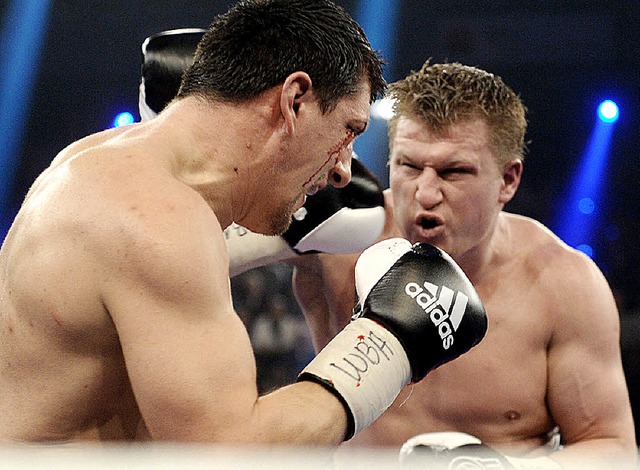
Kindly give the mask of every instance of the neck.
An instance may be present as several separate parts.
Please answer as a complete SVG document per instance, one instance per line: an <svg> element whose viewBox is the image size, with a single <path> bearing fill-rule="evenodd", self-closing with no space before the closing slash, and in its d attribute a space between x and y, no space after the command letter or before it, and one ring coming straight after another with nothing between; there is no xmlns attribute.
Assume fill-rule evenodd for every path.
<svg viewBox="0 0 640 470"><path fill-rule="evenodd" d="M239 105L224 103L206 103L194 97L187 97L173 103L150 123L161 139L169 170L176 178L200 194L216 215L223 228L244 217L248 209L247 196L251 188L255 186L252 176L260 173L254 167L262 161L269 129L261 118L258 103L252 103Z"/></svg>
<svg viewBox="0 0 640 470"><path fill-rule="evenodd" d="M483 239L471 249L461 254L457 257L456 261L474 285L481 283L486 276L488 270L492 269L496 262L508 252L507 244L509 228L505 220L504 214L501 210L494 224Z"/></svg>

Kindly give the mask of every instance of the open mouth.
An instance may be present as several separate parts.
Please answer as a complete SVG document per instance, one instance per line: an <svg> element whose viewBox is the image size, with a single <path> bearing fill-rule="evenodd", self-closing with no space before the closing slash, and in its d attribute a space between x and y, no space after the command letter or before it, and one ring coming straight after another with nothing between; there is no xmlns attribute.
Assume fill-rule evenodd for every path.
<svg viewBox="0 0 640 470"><path fill-rule="evenodd" d="M423 216L418 219L418 225L422 228L426 230L434 229L435 228L441 225L441 221L434 217L424 216Z"/></svg>

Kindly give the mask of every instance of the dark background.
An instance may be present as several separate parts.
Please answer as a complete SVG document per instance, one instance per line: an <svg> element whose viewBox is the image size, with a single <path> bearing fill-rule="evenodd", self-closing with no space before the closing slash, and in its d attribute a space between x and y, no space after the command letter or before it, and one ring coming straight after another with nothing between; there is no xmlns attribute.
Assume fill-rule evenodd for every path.
<svg viewBox="0 0 640 470"><path fill-rule="evenodd" d="M396 26L388 14L365 20L359 16L360 1L337 0L364 25L374 24L391 33L393 40L380 45L374 36L371 42L391 61L385 74L389 82L401 78L430 57L435 61L453 60L480 67L501 76L520 95L529 109L529 148L521 190L506 209L535 217L553 228L561 207L561 198L581 160L594 124L596 103L607 97L617 100L622 118L616 123L606 172L600 176L604 186L603 210L599 213L594 236L595 259L608 279L618 299L623 319L623 342L630 389L637 394L637 322L640 299L639 195L640 170L638 166L640 46L640 2L636 0L538 0L518 1L436 0L399 0ZM62 148L82 136L110 127L115 113L129 109L136 117L142 40L160 30L188 27L207 27L214 15L225 11L232 1L192 0L108 0L54 0L51 4L41 59L34 58L35 84L30 101L9 208L4 208L1 237L30 184ZM379 145L362 148L364 137L357 150L386 184L386 146ZM605 227L616 226L618 237L605 237ZM381 126L372 125L369 141L380 131ZM1 0L2 17L7 10L8 0ZM370 8L376 1L364 0Z"/></svg>

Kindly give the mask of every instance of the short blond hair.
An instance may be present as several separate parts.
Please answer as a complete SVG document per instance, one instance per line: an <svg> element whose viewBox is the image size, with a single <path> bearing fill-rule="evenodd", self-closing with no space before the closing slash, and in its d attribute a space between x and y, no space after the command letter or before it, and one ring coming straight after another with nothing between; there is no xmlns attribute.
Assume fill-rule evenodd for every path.
<svg viewBox="0 0 640 470"><path fill-rule="evenodd" d="M526 108L517 94L503 82L500 77L477 68L456 63L431 64L428 59L419 71L410 73L407 77L390 85L389 96L394 102L394 116L390 119L388 130L391 147L399 118L403 116L421 120L436 132L441 131L455 123L469 119L484 118L489 128L490 141L499 164L503 166L515 159L524 160L526 149L525 136L527 125L526 116Z"/></svg>

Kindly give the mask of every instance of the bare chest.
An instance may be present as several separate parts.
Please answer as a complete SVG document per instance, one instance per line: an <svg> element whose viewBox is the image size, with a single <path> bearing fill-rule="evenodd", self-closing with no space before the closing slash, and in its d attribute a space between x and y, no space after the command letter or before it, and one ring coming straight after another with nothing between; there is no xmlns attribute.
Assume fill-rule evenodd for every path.
<svg viewBox="0 0 640 470"><path fill-rule="evenodd" d="M546 433L552 426L545 399L547 383L547 359L546 352L551 330L550 316L539 292L513 276L500 279L499 284L493 283L477 287L488 314L488 331L480 344L459 358L433 371L421 382L406 388L391 407L360 439L368 444L399 445L414 435L427 432L452 431L465 432L479 437L487 443L521 443L526 447L541 445Z"/></svg>

